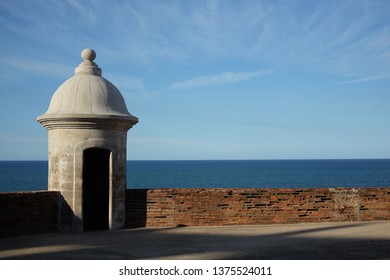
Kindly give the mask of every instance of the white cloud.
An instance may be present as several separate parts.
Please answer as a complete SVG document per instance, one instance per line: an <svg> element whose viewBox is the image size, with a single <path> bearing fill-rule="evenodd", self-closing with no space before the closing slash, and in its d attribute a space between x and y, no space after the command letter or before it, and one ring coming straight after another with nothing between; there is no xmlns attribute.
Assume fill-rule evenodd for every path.
<svg viewBox="0 0 390 280"><path fill-rule="evenodd" d="M195 57L206 60L210 58L224 59L235 58L270 63L271 67L300 67L351 76L368 76L374 73L383 74L388 67L389 55L389 25L386 1L299 1L288 4L252 0L232 1L113 1L109 2L99 1L53 1L47 0L45 5L33 2L27 4L16 1L0 4L0 10L9 13L11 20L4 18L3 25L11 30L13 34L22 34L24 38L30 38L49 45L56 42L61 49L71 48L65 42L79 45L84 44L99 45L100 49L112 51L114 61L124 59L142 65L148 64L154 65L157 60L185 60L189 61Z"/></svg>
<svg viewBox="0 0 390 280"><path fill-rule="evenodd" d="M348 81L340 83L343 84L350 84L361 83L374 81L383 80L388 80L390 79L390 75L376 75L378 76L373 76L365 77Z"/></svg>
<svg viewBox="0 0 390 280"><path fill-rule="evenodd" d="M106 74L105 75L103 71L103 76L109 80L111 82L121 91L140 91L145 90L145 87L143 83L143 79L138 77L135 77L127 75L112 73L108 73Z"/></svg>
<svg viewBox="0 0 390 280"><path fill-rule="evenodd" d="M248 42L248 55L280 67L290 66L325 72L351 76L366 76L387 71L389 59L388 50L390 46L389 27L389 21L385 19L385 3L380 3L355 1L327 2L310 1L304 4L278 5L257 28L253 34L254 40Z"/></svg>
<svg viewBox="0 0 390 280"><path fill-rule="evenodd" d="M85 4L85 2L78 1L74 0L66 0L67 3L71 6L79 13L83 20L87 20L88 23L94 25L98 23L99 21L99 17L97 13L95 13L96 6L96 2L90 2Z"/></svg>
<svg viewBox="0 0 390 280"><path fill-rule="evenodd" d="M72 75L74 70L70 66L58 63L25 57L0 57L1 69L5 71L6 69L10 72L13 70L19 72L26 72L47 77L58 78L67 78Z"/></svg>
<svg viewBox="0 0 390 280"><path fill-rule="evenodd" d="M252 78L261 76L272 73L272 70L261 70L263 71L247 72L243 72L239 73L235 72L226 72L221 74L215 75L202 76L187 80L182 82L176 83L168 87L168 89L175 90L182 90L201 87L214 86L230 84L241 82Z"/></svg>

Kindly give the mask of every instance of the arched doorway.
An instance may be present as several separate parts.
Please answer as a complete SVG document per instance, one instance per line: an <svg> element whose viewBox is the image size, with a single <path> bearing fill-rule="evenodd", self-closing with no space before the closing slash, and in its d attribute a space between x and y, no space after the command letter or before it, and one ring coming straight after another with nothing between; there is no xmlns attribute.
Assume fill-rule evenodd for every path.
<svg viewBox="0 0 390 280"><path fill-rule="evenodd" d="M109 228L109 207L110 157L110 151L108 150L97 148L90 148L83 151L83 195L82 193L83 200L83 230L100 230Z"/></svg>

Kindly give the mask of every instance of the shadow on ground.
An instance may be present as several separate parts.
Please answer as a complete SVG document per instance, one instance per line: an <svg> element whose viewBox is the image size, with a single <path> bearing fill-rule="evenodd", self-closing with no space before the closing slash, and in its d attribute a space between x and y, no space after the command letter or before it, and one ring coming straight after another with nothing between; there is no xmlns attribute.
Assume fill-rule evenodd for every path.
<svg viewBox="0 0 390 280"><path fill-rule="evenodd" d="M378 223L349 223L281 225L230 227L187 227L152 229L129 229L114 231L89 232L70 234L57 233L0 239L0 259L104 259L114 260L119 259L261 259L284 260L291 259L295 260L384 259L390 259L390 222L380 222Z"/></svg>

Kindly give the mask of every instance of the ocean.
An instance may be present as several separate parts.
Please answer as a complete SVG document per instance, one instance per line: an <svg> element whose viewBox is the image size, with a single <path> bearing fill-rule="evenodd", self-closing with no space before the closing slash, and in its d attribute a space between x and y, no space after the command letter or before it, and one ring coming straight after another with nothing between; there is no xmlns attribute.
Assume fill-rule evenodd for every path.
<svg viewBox="0 0 390 280"><path fill-rule="evenodd" d="M127 161L127 189L176 188L300 188L359 187L390 187L390 159L366 159L362 160L195 160L151 161ZM47 190L47 161L0 161L0 192Z"/></svg>

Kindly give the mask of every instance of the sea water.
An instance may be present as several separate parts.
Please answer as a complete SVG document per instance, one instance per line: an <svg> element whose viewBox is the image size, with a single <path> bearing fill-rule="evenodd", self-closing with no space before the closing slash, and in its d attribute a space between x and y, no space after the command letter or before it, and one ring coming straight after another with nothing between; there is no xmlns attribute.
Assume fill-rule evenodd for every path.
<svg viewBox="0 0 390 280"><path fill-rule="evenodd" d="M300 188L304 187L311 188L350 187L390 187L390 159L366 159L362 160L189 160L167 161L127 161L127 188L132 189L167 188ZM39 190L47 190L47 161L0 161L0 192Z"/></svg>

